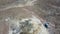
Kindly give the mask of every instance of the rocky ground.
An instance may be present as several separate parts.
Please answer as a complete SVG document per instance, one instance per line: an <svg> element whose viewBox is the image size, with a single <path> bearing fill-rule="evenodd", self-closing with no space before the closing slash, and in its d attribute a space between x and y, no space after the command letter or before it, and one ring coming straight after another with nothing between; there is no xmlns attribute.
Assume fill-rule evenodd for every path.
<svg viewBox="0 0 60 34"><path fill-rule="evenodd" d="M1 22L0 27L0 34L8 34L6 33L5 32L8 32L8 28L7 30L8 26L6 25L6 21L5 23L4 19L9 17L14 18L19 19L19 14L20 15L21 15L25 16L25 18L27 14L28 16L27 17L30 17L31 16L31 12L34 13L32 12L36 13L33 15L36 15L40 17L45 21L43 22L47 21L45 22L49 22L49 25L54 28L48 28L53 30L50 31L54 31L50 33L57 34L60 34L60 27L59 29L60 25L59 27L60 23L60 4L59 6L60 2L59 0L39 0L35 2L35 5L31 6L19 7L21 8L18 7L17 9L17 7L4 10L4 9L1 8L4 8L8 6L12 4L11 3L15 5L14 3L18 0L0 0L0 9L1 9L3 10L0 10L0 24ZM3 30L4 32L2 32ZM24 14L22 14L22 13L23 13ZM23 16L21 16L21 17L22 17ZM58 27L57 28L57 26L58 26ZM55 33L53 33L53 32L54 32ZM18 18L17 18L17 17L18 17Z"/></svg>

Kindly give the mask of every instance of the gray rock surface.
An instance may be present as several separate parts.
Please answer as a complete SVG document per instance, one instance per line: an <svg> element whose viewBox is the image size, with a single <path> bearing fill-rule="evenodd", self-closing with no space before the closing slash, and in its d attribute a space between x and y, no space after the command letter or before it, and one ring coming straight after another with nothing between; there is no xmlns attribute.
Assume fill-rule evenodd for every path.
<svg viewBox="0 0 60 34"><path fill-rule="evenodd" d="M11 16L16 17L16 15L18 15L20 13L20 11L23 13L26 10L27 12L24 13L25 14L27 13L29 15L28 13L30 12L34 12L35 13L35 15L37 14L39 17L43 18L43 20L45 20L46 22L48 22L50 27L49 27L49 29L48 29L51 32L51 34L60 34L60 5L59 4L60 4L60 0L38 0L35 2L35 5L32 6L25 6L25 7L17 8L15 7L15 8L11 8L7 10L3 10L2 11L0 10L0 19L2 19L2 20L0 20L0 21L3 21L4 19L8 17L11 17ZM16 4L17 5L18 3L17 3L18 0L0 0L0 9L2 8L6 8L7 6L14 5ZM4 26L1 28L1 25L0 28L1 28L1 31ZM1 24L2 22L0 22ZM3 22L4 24L5 22ZM21 9L21 8L23 8ZM23 9L25 9L23 10Z"/></svg>

